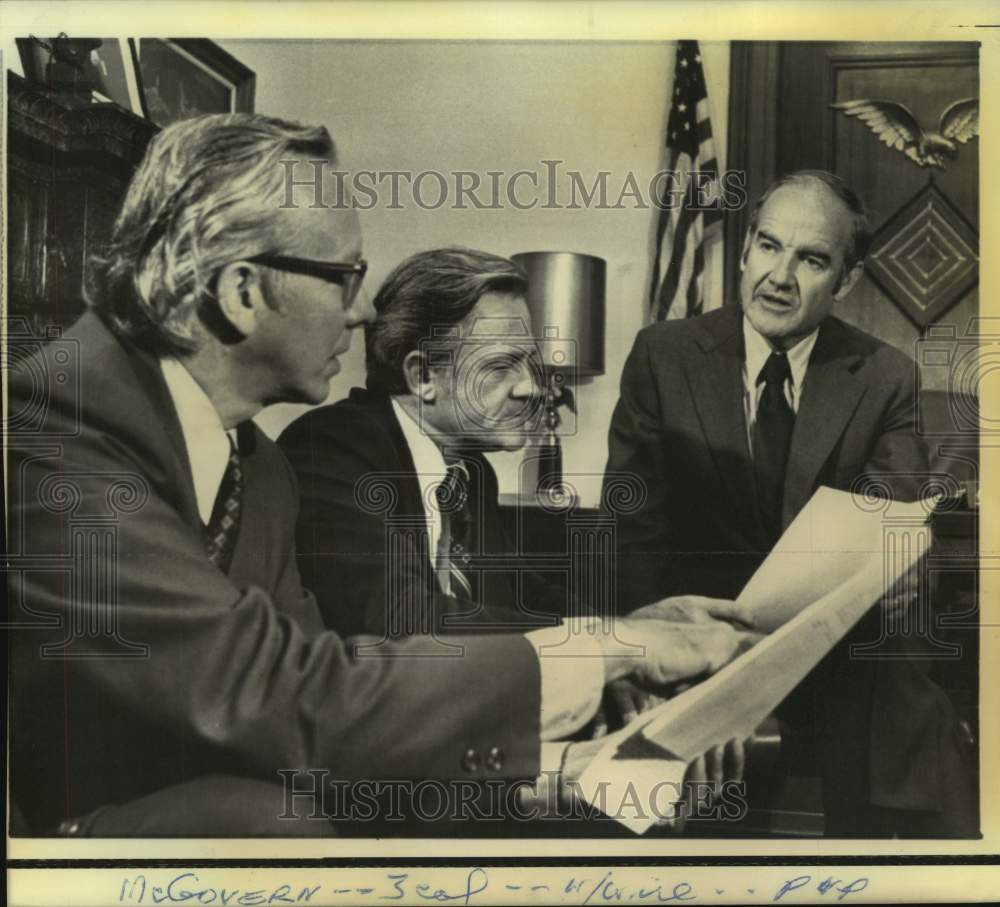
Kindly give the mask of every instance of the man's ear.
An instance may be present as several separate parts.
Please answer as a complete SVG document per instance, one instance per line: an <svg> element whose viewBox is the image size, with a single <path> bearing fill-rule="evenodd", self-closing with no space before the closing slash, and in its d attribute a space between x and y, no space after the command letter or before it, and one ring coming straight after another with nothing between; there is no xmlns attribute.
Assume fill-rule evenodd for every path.
<svg viewBox="0 0 1000 907"><path fill-rule="evenodd" d="M426 355L423 351L413 350L406 355L403 362L403 372L409 392L419 398L422 402L431 403L436 399L437 387L427 363Z"/></svg>
<svg viewBox="0 0 1000 907"><path fill-rule="evenodd" d="M833 294L834 299L838 301L847 296L855 286L860 279L864 271L864 267L862 262L857 262L850 271L845 273L842 277L839 285Z"/></svg>
<svg viewBox="0 0 1000 907"><path fill-rule="evenodd" d="M261 272L254 264L240 261L227 264L221 271L217 281L216 296L222 317L240 334L245 337L253 333L258 323L261 310L267 306L261 279Z"/></svg>

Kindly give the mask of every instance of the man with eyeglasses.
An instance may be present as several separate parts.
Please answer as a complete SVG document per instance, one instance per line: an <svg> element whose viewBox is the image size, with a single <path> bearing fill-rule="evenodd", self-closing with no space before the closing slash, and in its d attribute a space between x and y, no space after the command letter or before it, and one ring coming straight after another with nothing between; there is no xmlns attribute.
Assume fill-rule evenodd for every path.
<svg viewBox="0 0 1000 907"><path fill-rule="evenodd" d="M750 640L728 625L633 621L564 639L567 633L455 638L463 657L443 657L432 641L418 637L363 658L323 624L315 599L300 584L293 539L298 495L288 462L251 420L266 405L281 401L320 403L356 328L373 314L360 284L365 271L357 213L348 206L283 205L285 162L336 161L328 132L254 115L216 115L177 122L154 138L129 187L105 257L97 263L91 309L63 336L11 368L7 436L13 550L34 560L12 577L12 785L19 833L108 836L325 835L336 827L324 818L325 781L438 779L444 782L531 779L539 770L540 742L564 736L591 717L605 682L629 675L650 686L716 671ZM540 658L541 647L561 642L564 647ZM641 639L645 655L622 644Z"/></svg>

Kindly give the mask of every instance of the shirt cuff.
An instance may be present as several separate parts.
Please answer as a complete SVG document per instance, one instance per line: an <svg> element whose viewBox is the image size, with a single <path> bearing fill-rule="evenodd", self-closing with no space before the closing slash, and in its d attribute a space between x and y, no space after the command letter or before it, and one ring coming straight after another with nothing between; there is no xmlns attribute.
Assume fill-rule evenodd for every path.
<svg viewBox="0 0 1000 907"><path fill-rule="evenodd" d="M525 637L534 647L539 658L541 682L540 699L540 737L542 741L551 741L566 737L584 725L596 712L600 704L605 678L602 648L596 638L586 633L572 633L566 624L528 632Z"/></svg>
<svg viewBox="0 0 1000 907"><path fill-rule="evenodd" d="M541 752L539 776L555 777L560 773L565 752L570 745L570 741L561 741L559 742L545 742L541 744Z"/></svg>

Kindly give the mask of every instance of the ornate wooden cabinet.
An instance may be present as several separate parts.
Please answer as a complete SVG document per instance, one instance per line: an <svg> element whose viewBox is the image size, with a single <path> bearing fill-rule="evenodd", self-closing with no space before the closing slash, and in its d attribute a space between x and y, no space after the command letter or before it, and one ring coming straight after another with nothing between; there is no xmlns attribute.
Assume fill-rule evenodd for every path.
<svg viewBox="0 0 1000 907"><path fill-rule="evenodd" d="M157 126L114 104L85 104L54 96L8 71L8 243L8 318L25 318L35 336L48 336L51 328L67 328L84 309L84 287L90 259L108 237L129 180Z"/></svg>

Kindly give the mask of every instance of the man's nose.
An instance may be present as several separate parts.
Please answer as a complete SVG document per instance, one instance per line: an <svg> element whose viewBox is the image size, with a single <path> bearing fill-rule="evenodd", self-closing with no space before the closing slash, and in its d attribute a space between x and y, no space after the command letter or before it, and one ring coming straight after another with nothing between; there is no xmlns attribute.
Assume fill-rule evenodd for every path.
<svg viewBox="0 0 1000 907"><path fill-rule="evenodd" d="M795 270L797 262L793 253L790 251L779 257L770 271L768 276L772 284L776 286L788 286L793 283L795 275Z"/></svg>
<svg viewBox="0 0 1000 907"><path fill-rule="evenodd" d="M354 327L363 324L371 323L377 315L371 299L363 285L359 290L352 304L349 314L348 325Z"/></svg>

